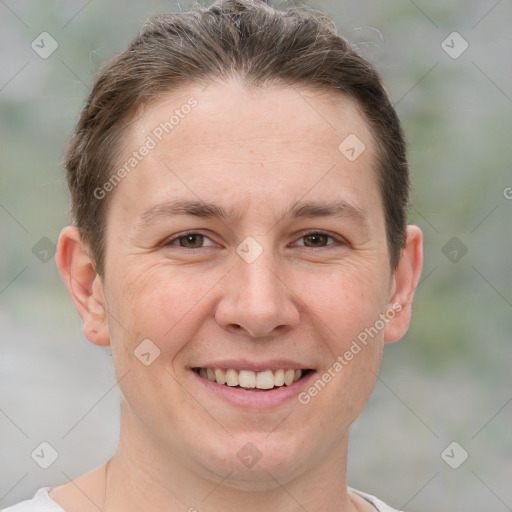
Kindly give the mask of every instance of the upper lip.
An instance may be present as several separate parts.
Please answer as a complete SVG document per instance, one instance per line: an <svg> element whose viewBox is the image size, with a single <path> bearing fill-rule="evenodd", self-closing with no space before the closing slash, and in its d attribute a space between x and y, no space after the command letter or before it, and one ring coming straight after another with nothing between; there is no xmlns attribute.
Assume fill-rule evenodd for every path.
<svg viewBox="0 0 512 512"><path fill-rule="evenodd" d="M277 359L262 361L251 361L244 359L226 359L207 362L191 366L191 368L209 368L214 369L218 368L225 369L248 370L255 372L259 372L267 370L290 369L299 369L303 370L312 369L311 365L307 365L291 360Z"/></svg>

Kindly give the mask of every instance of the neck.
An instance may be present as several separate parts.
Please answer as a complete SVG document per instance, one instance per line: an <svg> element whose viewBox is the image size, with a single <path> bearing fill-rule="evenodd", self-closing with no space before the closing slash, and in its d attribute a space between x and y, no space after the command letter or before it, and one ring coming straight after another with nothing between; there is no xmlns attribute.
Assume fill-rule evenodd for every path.
<svg viewBox="0 0 512 512"><path fill-rule="evenodd" d="M189 511L214 512L218 511L233 512L245 509L255 512L267 512L269 508L285 512L296 512L306 510L310 512L354 512L360 509L354 503L346 488L346 456L348 444L348 433L330 453L316 464L307 465L307 461L302 460L284 472L276 466L262 464L258 471L248 475L221 467L217 475L211 468L200 467L178 450L168 451L162 448L162 443L153 444L142 427L134 418L122 413L120 440L117 452L106 466L104 512L137 511L159 509L175 512Z"/></svg>

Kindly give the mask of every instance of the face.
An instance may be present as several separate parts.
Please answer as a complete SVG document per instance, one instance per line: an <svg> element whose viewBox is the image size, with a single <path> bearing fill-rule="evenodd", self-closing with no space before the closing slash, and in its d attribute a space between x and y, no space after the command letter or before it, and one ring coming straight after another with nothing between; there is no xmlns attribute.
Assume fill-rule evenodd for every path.
<svg viewBox="0 0 512 512"><path fill-rule="evenodd" d="M236 83L216 83L205 88L190 87L161 98L142 111L126 133L119 167L127 163L109 203L105 274L101 286L108 315L108 334L121 391L125 399L122 420L164 453L202 475L231 473L231 481L264 480L270 474L280 474L282 482L344 452L348 428L366 404L378 372L386 330L390 330L399 306L393 305L396 282L390 267L382 202L376 179L374 142L355 102L345 97L285 87L250 90Z"/></svg>

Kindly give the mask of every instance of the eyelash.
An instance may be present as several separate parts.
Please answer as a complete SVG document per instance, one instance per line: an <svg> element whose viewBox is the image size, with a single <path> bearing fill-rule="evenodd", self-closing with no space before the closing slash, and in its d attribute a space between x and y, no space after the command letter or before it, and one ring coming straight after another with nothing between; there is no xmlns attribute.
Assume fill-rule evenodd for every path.
<svg viewBox="0 0 512 512"><path fill-rule="evenodd" d="M308 247L302 244L302 247L306 247L310 249L324 249L334 245L347 245L346 241L338 238L326 232L322 231L310 231L302 234L299 238L299 240L309 236L316 235L326 236L335 242L321 247ZM190 248L181 246L173 243L177 241L182 238L192 235L200 235L204 237L209 239L209 237L198 231L188 231L174 236L171 238L164 241L163 246L175 246L181 249L192 250L197 250L206 249L207 247Z"/></svg>

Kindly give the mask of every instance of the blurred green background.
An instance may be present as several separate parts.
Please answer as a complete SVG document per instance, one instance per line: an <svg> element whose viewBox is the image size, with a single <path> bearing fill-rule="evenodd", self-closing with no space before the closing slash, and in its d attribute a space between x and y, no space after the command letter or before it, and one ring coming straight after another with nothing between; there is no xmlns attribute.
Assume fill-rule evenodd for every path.
<svg viewBox="0 0 512 512"><path fill-rule="evenodd" d="M408 511L451 510L498 512L512 509L512 392L511 377L512 279L511 275L512 161L512 5L511 1L311 0L307 4L332 16L339 30L380 70L410 140L409 155L415 183L415 202L409 220L422 227L425 237L425 263L423 277L417 291L411 328L404 340L386 347L381 374L367 408L353 426L349 465L349 484ZM178 11L192 6L192 2L160 1L132 2L1 0L0 5L0 244L0 326L1 330L0 383L0 507L31 497L38 487L66 482L104 462L115 450L118 432L119 397L108 353L86 341L81 332L81 322L59 277L51 251L61 228L68 223L68 197L60 161L98 65L125 48L149 14ZM35 464L30 454L44 440L59 452L58 460L46 471ZM43 32L48 32L59 47L43 59L30 45ZM461 461L464 449L469 458L456 469L449 466ZM454 441L460 444L447 452L442 452ZM289 2L273 3L284 8Z"/></svg>

